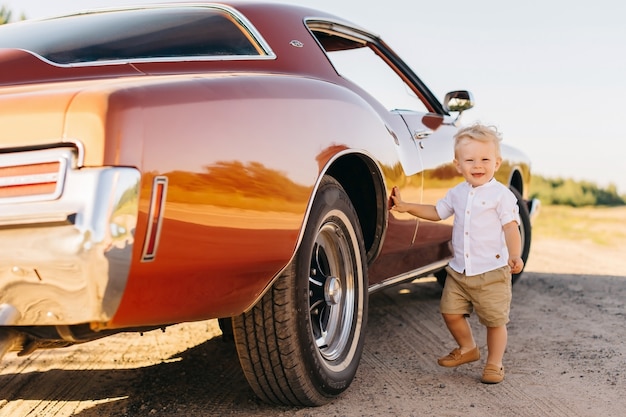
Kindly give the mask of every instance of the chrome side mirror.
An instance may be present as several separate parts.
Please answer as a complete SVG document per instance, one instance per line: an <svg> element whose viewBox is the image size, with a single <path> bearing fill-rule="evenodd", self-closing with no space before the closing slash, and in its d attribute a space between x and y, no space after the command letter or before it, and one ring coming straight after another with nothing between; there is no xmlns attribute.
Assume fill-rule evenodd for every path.
<svg viewBox="0 0 626 417"><path fill-rule="evenodd" d="M472 93L468 91L464 90L448 92L445 97L443 105L446 112L457 112L461 113L474 107L474 101Z"/></svg>

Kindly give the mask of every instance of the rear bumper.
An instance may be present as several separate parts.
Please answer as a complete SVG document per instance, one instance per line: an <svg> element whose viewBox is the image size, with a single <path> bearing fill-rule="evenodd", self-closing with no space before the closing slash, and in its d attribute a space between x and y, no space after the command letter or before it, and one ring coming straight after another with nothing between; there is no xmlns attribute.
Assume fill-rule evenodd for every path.
<svg viewBox="0 0 626 417"><path fill-rule="evenodd" d="M140 172L132 168L111 167L75 169L69 163L63 174L59 192L52 200L22 199L0 199L0 325L60 325L107 321L113 316L119 305L128 278L137 221Z"/></svg>

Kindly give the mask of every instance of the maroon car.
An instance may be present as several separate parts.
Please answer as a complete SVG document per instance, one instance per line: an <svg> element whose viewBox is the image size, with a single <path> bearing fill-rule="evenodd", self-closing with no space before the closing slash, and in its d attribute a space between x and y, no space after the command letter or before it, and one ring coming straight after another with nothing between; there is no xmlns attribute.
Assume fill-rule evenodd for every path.
<svg viewBox="0 0 626 417"><path fill-rule="evenodd" d="M433 203L462 179L453 167L452 138L458 128L458 115L474 105L470 92L453 90L440 102L406 63L376 35L340 18L315 10L274 3L172 3L107 10L0 25L0 346L0 354L69 346L121 332L151 330L182 322L219 319L225 333L232 333L244 373L256 395L268 402L297 405L320 405L332 400L350 385L359 364L365 336L369 294L383 287L441 271L450 259L450 222L433 223L388 211L391 188L398 185L405 200ZM517 194L522 218L523 258L527 259L531 237L529 189L530 163L523 153L504 144L502 169L496 175Z"/></svg>

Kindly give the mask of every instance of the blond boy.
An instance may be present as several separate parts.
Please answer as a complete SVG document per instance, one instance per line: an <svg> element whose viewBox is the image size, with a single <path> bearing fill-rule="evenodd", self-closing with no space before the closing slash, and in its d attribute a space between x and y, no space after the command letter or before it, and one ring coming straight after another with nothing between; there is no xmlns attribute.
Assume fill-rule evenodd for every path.
<svg viewBox="0 0 626 417"><path fill-rule="evenodd" d="M458 130L455 136L454 153L454 163L458 172L464 177L465 181L448 191L445 197L433 205L428 205L403 202L397 187L392 192L393 211L406 212L427 220L438 221L454 215L452 244L454 256L446 269L448 273L441 298L440 309L447 327L458 345L451 353L438 359L439 366L453 367L480 359L480 352L467 319L472 311L476 312L480 322L486 326L488 355L481 379L482 383L500 383L504 378L503 358L507 343L507 329L511 300L511 275L521 272L524 265L521 255L521 238L518 227L520 220L516 197L508 188L494 179L495 173L501 165L500 136L494 128L478 124Z"/></svg>

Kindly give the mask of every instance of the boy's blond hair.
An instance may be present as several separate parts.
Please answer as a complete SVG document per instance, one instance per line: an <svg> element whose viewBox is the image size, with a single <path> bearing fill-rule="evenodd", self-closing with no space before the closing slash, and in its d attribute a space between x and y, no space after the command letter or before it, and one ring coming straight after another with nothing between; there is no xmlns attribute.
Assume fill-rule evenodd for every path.
<svg viewBox="0 0 626 417"><path fill-rule="evenodd" d="M455 142L454 147L455 157L457 154L457 150L458 146L464 139L475 140L483 142L490 142L494 143L496 151L496 155L499 159L501 156L500 142L502 141L502 138L496 127L483 125L478 123L462 128L454 135Z"/></svg>

